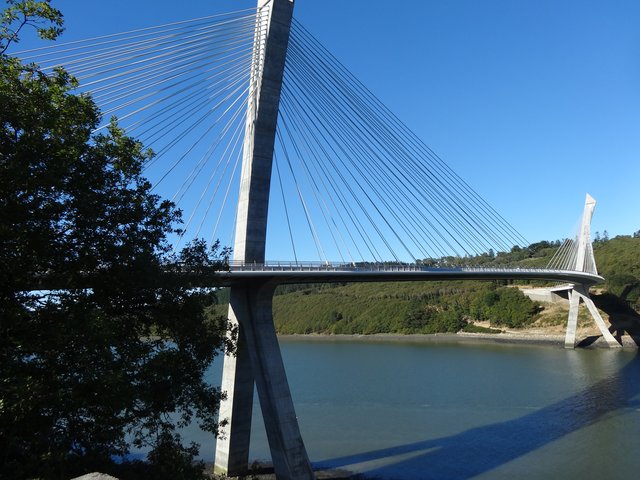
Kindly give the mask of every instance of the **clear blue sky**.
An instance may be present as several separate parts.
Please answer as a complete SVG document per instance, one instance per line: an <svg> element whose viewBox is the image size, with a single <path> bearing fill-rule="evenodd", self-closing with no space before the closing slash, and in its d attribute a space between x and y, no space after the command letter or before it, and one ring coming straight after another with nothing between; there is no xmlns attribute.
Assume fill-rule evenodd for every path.
<svg viewBox="0 0 640 480"><path fill-rule="evenodd" d="M587 191L598 200L592 230L607 230L611 236L640 230L640 2L633 0L483 0L434 1L296 0L295 16L454 169L531 241L561 238L572 235ZM254 1L110 0L106 2L56 0L52 3L64 12L67 30L61 42L251 7Z"/></svg>

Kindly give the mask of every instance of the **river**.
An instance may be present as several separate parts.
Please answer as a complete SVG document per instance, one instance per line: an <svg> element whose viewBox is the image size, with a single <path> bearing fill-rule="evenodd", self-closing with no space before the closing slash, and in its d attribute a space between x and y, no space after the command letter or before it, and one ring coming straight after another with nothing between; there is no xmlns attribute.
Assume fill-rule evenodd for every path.
<svg viewBox="0 0 640 480"><path fill-rule="evenodd" d="M640 358L636 350L583 349L567 350L554 346L476 344L345 341L317 341L287 338L280 343L302 434L314 467L343 468L381 479L536 479L637 478L640 473ZM269 459L269 450L257 402L251 452L252 460ZM210 440L195 429L188 432L188 438L202 444L201 457L210 461L214 455ZM212 382L221 374L219 367L214 370Z"/></svg>

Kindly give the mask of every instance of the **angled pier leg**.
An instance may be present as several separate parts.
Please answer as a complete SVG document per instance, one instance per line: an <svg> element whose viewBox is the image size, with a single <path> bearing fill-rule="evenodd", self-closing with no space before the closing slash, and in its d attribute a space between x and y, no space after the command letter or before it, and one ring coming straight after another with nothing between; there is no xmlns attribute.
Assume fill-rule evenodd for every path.
<svg viewBox="0 0 640 480"><path fill-rule="evenodd" d="M565 348L571 349L575 348L576 340L577 323L580 297L572 288L568 292L570 308L569 311L568 320L565 338Z"/></svg>
<svg viewBox="0 0 640 480"><path fill-rule="evenodd" d="M262 283L254 283L232 288L230 304L235 316L243 327L259 397L275 473L278 479L305 480L314 478L311 467L300 432L273 323L272 310L272 299L275 286Z"/></svg>
<svg viewBox="0 0 640 480"><path fill-rule="evenodd" d="M597 309L593 301L590 297L587 289L584 285L576 284L569 292L570 307L565 340L565 348L575 348L578 312L580 300L584 302L609 347L616 348L621 347L620 343L613 336L608 329L604 320Z"/></svg>
<svg viewBox="0 0 640 480"><path fill-rule="evenodd" d="M621 347L621 345L610 332L606 325L604 320L597 309L593 301L590 297L586 288L581 285L575 285L575 294L579 295L587 307L591 315L603 336L609 347L616 348Z"/></svg>
<svg viewBox="0 0 640 480"><path fill-rule="evenodd" d="M565 340L565 348L574 348L576 335L578 311L580 299L583 300L604 338L607 343L610 347L621 347L620 343L615 339L608 329L604 321L590 297L588 291L588 287L582 284L574 284L569 293L570 308ZM575 271L597 273L595 260L590 238L590 225L596 203L594 198L587 194L585 200L585 205L582 219L578 235L576 239L575 262L574 267Z"/></svg>
<svg viewBox="0 0 640 480"><path fill-rule="evenodd" d="M254 388L254 377L244 332L230 308L229 315L231 324L238 329L238 338L235 352L225 354L221 387L222 391L226 393L226 398L220 403L219 419L228 423L223 427L224 435L218 438L216 442L214 473L231 476L238 476L246 474L248 470Z"/></svg>

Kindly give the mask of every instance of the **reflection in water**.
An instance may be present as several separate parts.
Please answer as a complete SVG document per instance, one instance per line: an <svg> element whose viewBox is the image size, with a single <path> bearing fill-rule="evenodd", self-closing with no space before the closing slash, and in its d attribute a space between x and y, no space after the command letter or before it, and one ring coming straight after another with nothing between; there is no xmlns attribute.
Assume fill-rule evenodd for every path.
<svg viewBox="0 0 640 480"><path fill-rule="evenodd" d="M640 392L640 353L615 374L597 382L569 397L524 416L511 420L470 429L456 435L407 444L395 447L320 462L317 466L334 468L387 459L392 461L381 467L367 468L365 474L370 478L467 479L483 474L579 430L584 429L612 415L622 415L632 409L637 409L640 403L636 397ZM594 364L582 362L585 357L567 351L576 374L587 377L598 377L598 373L588 369ZM602 353L616 360L617 352ZM556 472L559 478L564 478L561 472Z"/></svg>

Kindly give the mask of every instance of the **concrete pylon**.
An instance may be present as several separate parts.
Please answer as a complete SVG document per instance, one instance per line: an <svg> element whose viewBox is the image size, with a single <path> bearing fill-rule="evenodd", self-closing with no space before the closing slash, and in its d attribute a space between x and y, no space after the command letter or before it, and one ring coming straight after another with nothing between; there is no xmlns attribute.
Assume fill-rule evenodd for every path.
<svg viewBox="0 0 640 480"><path fill-rule="evenodd" d="M254 383L257 389L270 447L274 469L278 479L313 479L313 473L299 429L275 331L272 314L272 298L275 286L266 282L249 281L231 287L230 295L229 320L239 333L236 353L226 353L224 360L222 387L228 397L221 403L219 419L228 423L224 427L225 435L217 440L214 471L234 477L247 473L251 426ZM264 263L268 207L275 136L282 80L294 4L294 0L259 0L255 36L251 85L248 102L233 260L260 263Z"/></svg>
<svg viewBox="0 0 640 480"><path fill-rule="evenodd" d="M576 257L575 270L597 274L596 265L591 244L590 229L591 222L596 204L596 200L587 193L585 200L585 204L579 232L577 240L577 252Z"/></svg>
<svg viewBox="0 0 640 480"><path fill-rule="evenodd" d="M584 302L608 345L614 348L621 346L608 329L604 320L598 311L588 292L588 287L581 284L574 284L572 288L568 293L569 297L569 312L565 340L565 348L575 349L578 313L580 301ZM590 225L596 204L596 200L587 193L585 203L582 219L577 239L577 245L575 266L575 270L597 274L597 270L590 237Z"/></svg>

